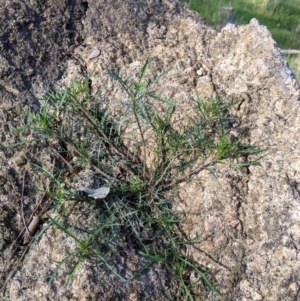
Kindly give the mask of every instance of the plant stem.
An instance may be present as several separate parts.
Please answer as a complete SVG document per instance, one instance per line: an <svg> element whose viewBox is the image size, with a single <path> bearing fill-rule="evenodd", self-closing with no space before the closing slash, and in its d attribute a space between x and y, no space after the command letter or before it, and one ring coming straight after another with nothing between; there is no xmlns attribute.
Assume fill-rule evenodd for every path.
<svg viewBox="0 0 300 301"><path fill-rule="evenodd" d="M144 137L144 135L140 122L140 120L137 113L137 103L136 105L137 100L135 96L133 99L133 111L138 127L140 132L143 145L143 164L143 179L145 183L147 179L146 172L146 145Z"/></svg>
<svg viewBox="0 0 300 301"><path fill-rule="evenodd" d="M189 178L194 175L198 173L202 170L218 162L216 161L218 160L212 160L205 163L199 165L191 172L188 175L181 178L180 178L174 182L172 182L163 186L162 190L164 191L169 190L181 183L186 181Z"/></svg>

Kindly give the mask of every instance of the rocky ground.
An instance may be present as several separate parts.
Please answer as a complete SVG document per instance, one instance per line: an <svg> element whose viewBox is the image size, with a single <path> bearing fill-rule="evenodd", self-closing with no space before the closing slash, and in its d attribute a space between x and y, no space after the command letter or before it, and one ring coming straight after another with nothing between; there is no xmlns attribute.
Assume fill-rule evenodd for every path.
<svg viewBox="0 0 300 301"><path fill-rule="evenodd" d="M241 121L233 130L234 134L269 151L261 160L262 167L250 167L245 174L220 165L217 178L208 173L200 173L201 183L181 184L176 206L189 212L181 227L189 234L202 233L202 240L193 256L201 265L213 268L212 277L223 297L212 294L199 293L196 300L231 300L235 301L258 300L300 300L299 258L300 238L300 159L299 136L300 128L299 85L267 29L255 20L244 26L227 25L220 33L206 24L199 16L177 1L169 0L137 0L115 1L102 0L76 1L53 0L24 2L1 0L0 67L1 116L0 173L0 252L1 286L5 283L9 272L16 264L8 265L7 260L11 254L10 246L23 226L20 202L22 192L23 176L25 171L24 212L28 216L43 197L33 187L46 187L49 181L31 166L32 161L50 168L54 160L43 146L7 148L7 145L17 142L17 138L9 132L9 128L20 126L20 112L28 110L35 111L40 107L39 99L47 90L59 87L92 70L91 88L106 105L112 105L117 112L122 112L122 107L116 107L114 100L124 97L119 88L105 72L119 67L123 76L137 74L149 53L152 59L150 70L154 75L171 67L171 70L158 86L182 106L175 114L174 125L184 123L189 113L188 98L197 93L202 97L221 96L241 100L234 113ZM79 270L70 286L65 288L63 277L56 279L51 287L45 278L55 265L51 260L61 258L67 238L54 229L48 229L37 244L26 256L1 293L1 299L7 300L181 300L176 296L177 288L170 284L171 272L155 265L138 282L123 284L104 273L102 285L93 278L93 267L87 262ZM88 59L94 47L100 49L100 55L93 59Z"/></svg>

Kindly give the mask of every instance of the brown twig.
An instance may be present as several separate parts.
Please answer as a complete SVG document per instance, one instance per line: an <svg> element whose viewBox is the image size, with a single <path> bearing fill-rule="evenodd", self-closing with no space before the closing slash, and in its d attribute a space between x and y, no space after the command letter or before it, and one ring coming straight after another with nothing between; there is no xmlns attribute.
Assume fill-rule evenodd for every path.
<svg viewBox="0 0 300 301"><path fill-rule="evenodd" d="M40 222L40 216L36 215L34 215L29 225L28 226L27 233L25 233L24 238L22 243L24 247L25 246L28 245L31 240L31 235L32 237L35 233Z"/></svg>
<svg viewBox="0 0 300 301"><path fill-rule="evenodd" d="M24 198L24 193L25 181L26 171L24 171L23 176L22 190L21 199L21 217L22 215L23 224L28 236L30 236L30 232L27 226L24 215L24 210L23 206Z"/></svg>
<svg viewBox="0 0 300 301"><path fill-rule="evenodd" d="M30 246L31 242L30 243L28 247L27 245L27 248L23 251L21 256L17 262L15 267L10 273L7 277L3 285L0 289L0 291L4 290L4 289L6 286L8 282L16 271L17 268L20 263L24 257L26 253L29 246Z"/></svg>
<svg viewBox="0 0 300 301"><path fill-rule="evenodd" d="M198 173L202 170L216 163L217 161L215 160L213 160L199 165L191 172L186 176L179 179L174 182L169 183L163 186L162 190L164 191L172 189L175 186L185 181L192 176Z"/></svg>
<svg viewBox="0 0 300 301"><path fill-rule="evenodd" d="M7 267L10 260L12 259L16 252L19 248L21 244L14 248L14 247L20 240L20 239L26 230L25 227L21 230L21 231L18 236L12 243L10 249L11 247L12 251L10 257L8 258L7 259L3 266L6 267ZM15 266L7 277L3 285L0 289L0 291L4 290L5 287L12 276L15 272L19 264L24 257L28 249L32 242L31 240L23 252L21 256L17 262ZM42 202L45 196L44 194L41 199L37 205L36 206L29 219L28 223L30 223L36 213Z"/></svg>
<svg viewBox="0 0 300 301"><path fill-rule="evenodd" d="M24 249L21 256L17 262L14 269L10 272L5 281L3 285L0 289L0 291L4 290L8 282L11 278L15 272L18 266L23 259L26 253L33 241L29 240ZM30 236L34 235L36 229L41 218L40 219L40 216L33 215L35 216L31 216L31 221L28 227L28 230L30 234L28 237L30 238ZM43 206L43 207L41 211L41 215L45 214L49 209L51 202L50 202ZM7 262L12 258L17 249L18 248L16 248L11 256L5 264L5 266L7 266ZM22 234L24 232L25 228L24 228L19 235L17 239L12 243L14 244ZM40 205L44 197L45 196L43 196L40 202L34 211L33 214L35 213L37 209ZM23 245L26 238L26 233L23 241Z"/></svg>
<svg viewBox="0 0 300 301"><path fill-rule="evenodd" d="M60 155L58 151L53 147L54 148L53 153L53 155L57 157L64 162L67 166L70 172L74 171L73 170L73 168L71 164L61 155Z"/></svg>

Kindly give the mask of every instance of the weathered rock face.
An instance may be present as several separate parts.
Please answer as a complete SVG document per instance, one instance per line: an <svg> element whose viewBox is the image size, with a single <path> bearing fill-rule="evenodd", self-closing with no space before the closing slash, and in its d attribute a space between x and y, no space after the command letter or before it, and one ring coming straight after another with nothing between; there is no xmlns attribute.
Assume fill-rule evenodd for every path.
<svg viewBox="0 0 300 301"><path fill-rule="evenodd" d="M81 1L74 1L71 6L68 1L47 0L42 2L38 1L12 1L0 0L0 22L1 26L0 39L0 126L1 139L0 146L0 223L1 227L0 236L0 253L1 279L5 262L11 254L8 248L18 233L22 225L19 213L21 190L22 175L25 169L32 180L33 175L26 159L26 151L21 151L4 149L3 146L17 141L8 133L9 126L20 125L20 112L30 109L35 109L37 104L36 97L42 95L49 86L51 86L61 78L65 69L65 60L61 52L68 48L75 36L75 32L82 29L81 19L85 14L85 4ZM32 189L26 193L25 203L30 207L36 202L35 193ZM38 175L35 182L41 184L41 179ZM9 301L15 299L8 296Z"/></svg>
<svg viewBox="0 0 300 301"><path fill-rule="evenodd" d="M32 1L28 3L22 1L10 1L0 0L0 22L1 26L0 41L0 108L0 125L1 131L0 160L1 209L9 222L11 227L16 233L21 225L17 215L20 197L20 175L28 169L25 151L19 152L13 150L3 149L3 145L14 143L14 138L8 134L8 128L15 125L19 125L20 119L19 113L28 109L36 109L38 103L35 97L41 97L45 91L61 78L65 69L66 62L62 54L71 44L76 32L82 29L81 19L85 14L86 7L82 1L76 1L70 6L67 1ZM9 241L6 237L0 245L4 247Z"/></svg>
<svg viewBox="0 0 300 301"><path fill-rule="evenodd" d="M157 87L180 104L173 121L175 125L184 123L189 113L188 98L197 93L203 97L222 96L242 100L233 113L240 119L240 124L232 130L243 139L269 151L261 160L262 167L250 167L246 174L220 166L217 170L217 179L206 172L199 175L202 184L182 184L176 206L189 212L182 226L186 232L191 234L202 233L202 239L193 255L199 263L213 268L212 275L224 297L199 295L198 300L297 300L299 296L299 265L298 250L300 246L300 149L299 145L300 119L300 97L299 86L267 30L255 20L244 26L227 26L219 33L207 25L199 16L174 0L129 0L123 1L91 0L86 3L78 1L68 6L66 1L49 1L42 5L35 2L30 6L20 2L2 4L1 24L5 24L6 31L2 31L0 82L2 96L1 113L2 143L12 142L16 139L5 133L9 124L17 125L18 121L13 108L34 108L34 96L40 96L48 86L61 84L63 79L69 80L79 75L82 69L95 70L91 80L92 89L99 92L99 100L122 113L122 108L116 106L114 100L125 97L119 87L105 72L119 66L122 75L136 75L149 53L152 59L150 70L155 75L166 69L173 68ZM37 246L27 254L22 268L13 276L2 296L8 300L108 300L176 300L176 288L169 285L171 274L157 266L150 270L140 282L123 285L103 275L104 285L100 286L92 279L93 268L87 264L82 266L70 287L64 287L63 280L57 279L50 288L45 278L55 265L49 258L60 260L66 243L73 244L56 230L47 231ZM8 247L22 222L18 213L23 171L27 171L28 186L33 182L42 186L42 179L31 170L26 158L26 150L13 152L1 147L0 151L1 209L4 222L0 246L4 255L8 257ZM69 30L74 30L86 41L86 47L75 47L76 58L65 59L61 53L73 43L74 33ZM39 195L29 188L25 193L25 212L30 210L39 199ZM51 158L45 151L37 148L35 156L45 165L51 165ZM87 59L94 46L101 50L100 56L92 60Z"/></svg>

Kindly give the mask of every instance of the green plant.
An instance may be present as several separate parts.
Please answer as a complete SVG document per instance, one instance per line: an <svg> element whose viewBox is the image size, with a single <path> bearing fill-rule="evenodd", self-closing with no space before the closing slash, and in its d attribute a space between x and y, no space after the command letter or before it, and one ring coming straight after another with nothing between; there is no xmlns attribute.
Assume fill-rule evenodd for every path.
<svg viewBox="0 0 300 301"><path fill-rule="evenodd" d="M89 77L83 80L74 81L71 87L66 87L64 91L48 93L38 113L29 113L24 120L24 126L13 130L20 135L21 144L46 142L49 149L60 160L60 164L51 172L41 167L38 168L52 180L52 188L43 191L53 199L58 218L50 218L50 223L62 231L76 242L76 249L72 251L66 249L67 256L57 264L57 268L49 279L52 280L59 268L68 263L72 266L67 274L69 282L78 267L85 259L92 260L112 273L122 281L128 281L139 276L153 264L160 263L174 268L175 280L179 282L180 291L186 299L193 300L193 288L201 282L210 291L221 294L209 279L209 270L202 271L192 257L185 255L186 246L194 244L195 240L191 239L180 230L181 213L172 209L172 191L180 183L192 180L195 175L205 169L212 170L217 163L224 163L244 169L251 165L259 165L258 158L251 160L249 156L258 155L262 150L242 142L230 134L231 123L236 119L230 115L229 110L236 103L228 103L220 97L204 101L198 96L190 100L196 114L189 118L189 124L179 129L172 127L172 118L179 106L170 99L165 99L155 91L155 84L165 73L151 79L147 78L146 72L150 61L148 57L137 80L130 78L122 79L117 71L107 73L121 85L128 98L126 102L127 111L126 118L113 119L109 110L101 110L97 98L92 95L89 88ZM73 186L78 171L90 168L95 172L93 176L102 185L109 186L111 192L105 199L90 201ZM138 261L130 279L120 273L111 259L121 256L120 249L126 254L134 254ZM80 213L77 217L77 226L67 223L69 211L76 206L81 206ZM198 274L198 280L191 284L186 275L192 270ZM78 225L84 217L86 226L80 230ZM149 151L152 159L150 163L146 159ZM159 104L164 110L155 110ZM86 215L92 216L86 224Z"/></svg>

